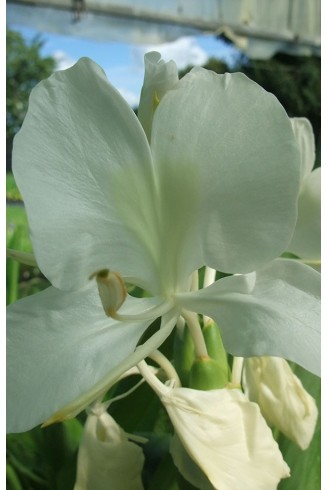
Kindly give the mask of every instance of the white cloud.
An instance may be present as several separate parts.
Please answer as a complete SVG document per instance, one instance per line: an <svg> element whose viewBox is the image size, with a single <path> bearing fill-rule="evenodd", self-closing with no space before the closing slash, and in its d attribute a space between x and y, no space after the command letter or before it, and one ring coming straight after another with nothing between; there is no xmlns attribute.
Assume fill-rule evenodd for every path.
<svg viewBox="0 0 328 490"><path fill-rule="evenodd" d="M128 60L127 61L126 65L114 65L108 68L104 68L105 73L109 82L117 89L132 108L138 107L139 103L140 93L143 81L143 65L140 69L133 64Z"/></svg>
<svg viewBox="0 0 328 490"><path fill-rule="evenodd" d="M64 51L58 50L52 54L56 62L56 70L63 70L68 68L75 64L77 60L73 59L67 54Z"/></svg>
<svg viewBox="0 0 328 490"><path fill-rule="evenodd" d="M139 103L139 95L135 93L130 90L122 88L118 88L118 90L124 98L132 108L138 107Z"/></svg>
<svg viewBox="0 0 328 490"><path fill-rule="evenodd" d="M156 45L144 45L146 46L136 48L136 56L140 58L143 57L146 52L151 51L157 51L161 53L162 57L165 61L173 60L176 62L178 69L182 69L189 65L198 66L205 64L208 59L208 55L198 44L195 38L191 37L182 37L173 42Z"/></svg>

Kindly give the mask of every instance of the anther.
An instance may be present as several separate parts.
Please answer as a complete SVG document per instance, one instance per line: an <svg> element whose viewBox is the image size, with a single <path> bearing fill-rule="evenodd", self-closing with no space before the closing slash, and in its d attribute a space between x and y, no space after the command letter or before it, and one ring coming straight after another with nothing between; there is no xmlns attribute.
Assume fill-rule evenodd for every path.
<svg viewBox="0 0 328 490"><path fill-rule="evenodd" d="M99 294L105 312L107 316L111 317L115 317L117 310L121 307L125 300L127 295L125 284L121 276L118 272L110 271L109 269L105 269L99 271L91 276L90 279L94 277L96 278Z"/></svg>

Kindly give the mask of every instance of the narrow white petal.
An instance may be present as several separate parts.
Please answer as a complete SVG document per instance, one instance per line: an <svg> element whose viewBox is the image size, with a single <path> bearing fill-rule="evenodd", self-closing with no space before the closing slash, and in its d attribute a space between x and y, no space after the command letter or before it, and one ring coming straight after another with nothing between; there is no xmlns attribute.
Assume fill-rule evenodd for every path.
<svg viewBox="0 0 328 490"><path fill-rule="evenodd" d="M118 322L105 316L95 284L82 292L62 292L51 287L44 291L16 302L8 308L7 347L7 372L8 432L19 432L28 430L46 420L55 412L80 396L84 402L76 407L77 413L96 398L97 393L92 398L92 390L106 375L114 377L114 381L124 372L136 363L129 361L139 340L152 321ZM124 313L139 313L154 305L155 298L138 299L129 297L124 305ZM84 397L91 389L91 399Z"/></svg>
<svg viewBox="0 0 328 490"><path fill-rule="evenodd" d="M145 358L162 344L172 331L176 323L178 315L176 312L172 311L162 317L161 328L146 341L142 344L138 345L134 352L133 352L125 358L114 368L89 389L89 391L83 394L64 406L47 421L47 425L66 418L74 417L96 399L100 398L105 394L109 387L121 378L122 374L134 366Z"/></svg>
<svg viewBox="0 0 328 490"><path fill-rule="evenodd" d="M221 330L224 344L227 350L235 356L247 357L252 356L273 355L294 361L316 374L320 373L320 274L312 268L288 259L277 259L262 269L250 274L230 276L219 280L209 287L197 292L177 295L177 300L183 307L213 318Z"/></svg>

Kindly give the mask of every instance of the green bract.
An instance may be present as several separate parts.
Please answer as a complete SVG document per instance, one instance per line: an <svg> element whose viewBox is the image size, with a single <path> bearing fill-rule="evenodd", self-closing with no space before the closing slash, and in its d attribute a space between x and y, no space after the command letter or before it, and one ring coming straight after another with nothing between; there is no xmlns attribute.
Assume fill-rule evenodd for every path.
<svg viewBox="0 0 328 490"><path fill-rule="evenodd" d="M290 120L276 98L240 73L219 75L198 68L176 83L167 85L154 106L143 106L156 88L150 77L159 72L150 63L157 63L152 53L146 73L140 112L152 119L150 143L135 113L107 80L102 69L89 59L83 58L70 69L56 73L33 89L26 119L14 142L13 165L15 177L25 202L37 264L54 285L45 291L17 302L8 309L8 431L24 431L42 422L58 411L54 420L72 416L101 395L121 374L144 358L161 344L171 332L183 308L210 316L220 325L225 349L237 356L274 355L291 359L316 372L319 368L319 274L304 265L275 259L285 250L291 238L296 220L300 172L299 152ZM104 313L95 281L88 279L109 268L125 280L147 290L152 297L139 299L128 296L115 320ZM208 288L191 292L193 273L204 265L234 275L218 281ZM135 348L148 326L161 316L161 328L145 343ZM171 70L159 71L174 78Z"/></svg>

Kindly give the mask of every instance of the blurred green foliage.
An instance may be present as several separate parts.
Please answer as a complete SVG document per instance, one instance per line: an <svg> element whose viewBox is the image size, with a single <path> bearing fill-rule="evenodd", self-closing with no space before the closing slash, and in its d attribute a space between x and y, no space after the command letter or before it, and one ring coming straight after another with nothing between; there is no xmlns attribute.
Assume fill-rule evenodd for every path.
<svg viewBox="0 0 328 490"><path fill-rule="evenodd" d="M16 230L19 226L21 229L21 237L19 250L26 252L32 252L32 246L29 235L29 230L26 212L24 207L19 205L11 204L7 205L6 209L7 229L7 233L6 240L8 248L18 248L12 246L11 243Z"/></svg>
<svg viewBox="0 0 328 490"><path fill-rule="evenodd" d="M81 422L77 419L73 419L44 429L36 428L28 432L20 434L9 434L7 437L7 490L72 490L75 480L77 452L83 428Z"/></svg>
<svg viewBox="0 0 328 490"><path fill-rule="evenodd" d="M6 247L30 253L32 252L32 246L30 238L28 222L26 212L22 202L17 199L16 203L12 196L20 197L13 175L9 173L6 176L7 199L6 214ZM27 266L11 259L7 259L6 276L6 280L7 304L12 303L18 299L35 293L49 286L49 282L41 273L38 267Z"/></svg>
<svg viewBox="0 0 328 490"><path fill-rule="evenodd" d="M6 59L7 63L6 86L6 119L7 124L6 137L7 149L6 164L7 170L11 170L11 158L13 138L19 129L25 116L27 108L29 95L33 87L41 80L48 77L55 70L55 60L51 57L42 57L40 51L44 43L39 37L35 37L30 43L26 43L21 34L10 29L7 29L6 38Z"/></svg>
<svg viewBox="0 0 328 490"><path fill-rule="evenodd" d="M19 190L16 184L14 177L11 173L7 173L6 178L6 197L7 201L22 201L22 198Z"/></svg>

